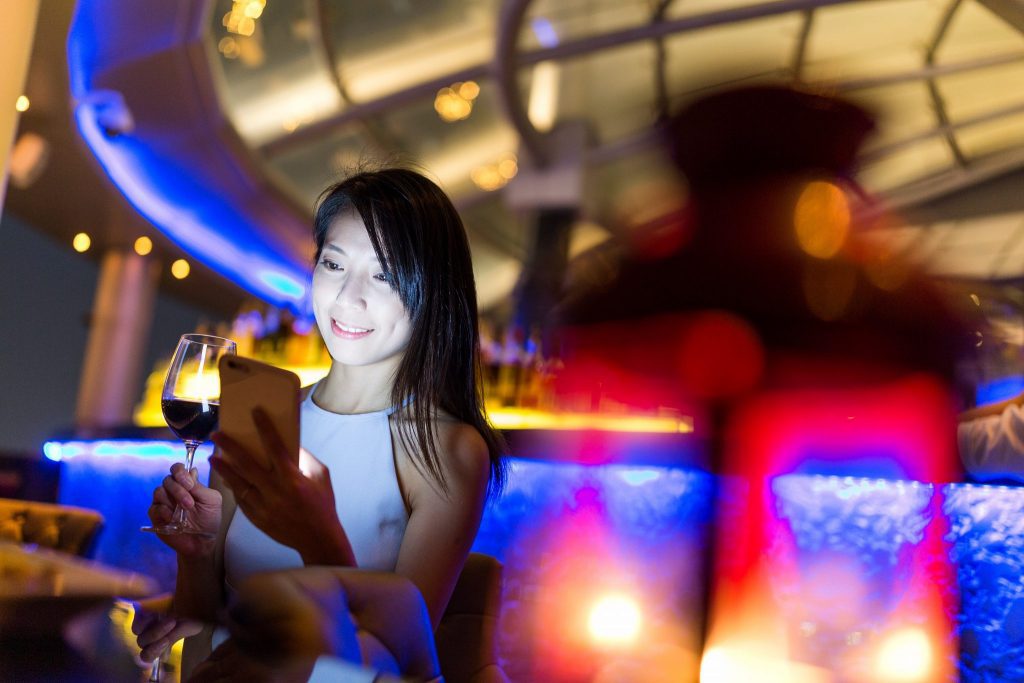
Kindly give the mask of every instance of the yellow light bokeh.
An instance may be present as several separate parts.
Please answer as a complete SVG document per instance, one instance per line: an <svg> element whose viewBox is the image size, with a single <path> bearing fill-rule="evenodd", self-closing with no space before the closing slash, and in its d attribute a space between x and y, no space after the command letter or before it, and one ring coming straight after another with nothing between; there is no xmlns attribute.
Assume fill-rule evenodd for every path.
<svg viewBox="0 0 1024 683"><path fill-rule="evenodd" d="M141 236L134 242L134 249L137 254L141 256L145 256L151 253L152 249L152 240L146 236Z"/></svg>
<svg viewBox="0 0 1024 683"><path fill-rule="evenodd" d="M81 232L75 235L72 242L73 247L77 252L82 253L86 252L91 247L91 239L88 234Z"/></svg>
<svg viewBox="0 0 1024 683"><path fill-rule="evenodd" d="M28 97L24 95L22 95L17 98L15 107L17 112L24 112L28 110L30 106L30 101Z"/></svg>
<svg viewBox="0 0 1024 683"><path fill-rule="evenodd" d="M591 609L588 620L588 630L593 640L601 645L625 645L635 641L640 632L642 623L642 615L639 607L635 600L627 596L619 595L607 595L598 600Z"/></svg>
<svg viewBox="0 0 1024 683"><path fill-rule="evenodd" d="M888 635L882 643L876 658L876 673L881 680L888 681L910 683L924 682L930 680L933 655L933 649L926 633L921 628L905 628Z"/></svg>
<svg viewBox="0 0 1024 683"><path fill-rule="evenodd" d="M843 246L847 238L851 222L851 214L848 201L843 190L833 183L821 181L816 181L808 184L801 194L796 204L794 215L794 222L797 240L801 248L811 256L823 259L833 258Z"/></svg>
<svg viewBox="0 0 1024 683"><path fill-rule="evenodd" d="M180 376L175 394L178 398L203 402L215 402L219 399L220 391L220 379L216 366L206 368L204 372L195 372Z"/></svg>
<svg viewBox="0 0 1024 683"><path fill-rule="evenodd" d="M190 267L187 261L183 259L178 259L171 264L171 274L177 279L184 279L190 274Z"/></svg>
<svg viewBox="0 0 1024 683"><path fill-rule="evenodd" d="M472 100L479 96L480 90L479 85L473 81L465 81L458 88L458 94L466 100Z"/></svg>

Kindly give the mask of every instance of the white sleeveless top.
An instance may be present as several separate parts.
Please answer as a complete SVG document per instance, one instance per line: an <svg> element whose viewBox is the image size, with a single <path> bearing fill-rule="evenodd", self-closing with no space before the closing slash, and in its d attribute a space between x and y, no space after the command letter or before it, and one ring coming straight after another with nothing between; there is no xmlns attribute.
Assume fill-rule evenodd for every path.
<svg viewBox="0 0 1024 683"><path fill-rule="evenodd" d="M335 414L321 408L313 402L314 386L300 406L300 443L329 469L339 519L350 543L359 568L394 572L408 517L397 479L389 417L395 409L352 415ZM225 539L225 581L230 596L239 582L251 574L262 571L301 567L303 563L298 552L275 541L254 526L241 510L236 508Z"/></svg>

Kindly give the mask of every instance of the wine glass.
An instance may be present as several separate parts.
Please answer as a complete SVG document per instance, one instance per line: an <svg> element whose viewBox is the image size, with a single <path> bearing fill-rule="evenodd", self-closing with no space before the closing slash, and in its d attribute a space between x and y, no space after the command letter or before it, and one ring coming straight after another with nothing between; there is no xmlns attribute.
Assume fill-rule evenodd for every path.
<svg viewBox="0 0 1024 683"><path fill-rule="evenodd" d="M166 375L161 397L162 412L168 425L186 445L186 471L191 472L196 448L208 438L218 425L220 386L218 364L221 357L237 352L235 342L224 338L202 334L186 334L180 338ZM171 522L160 526L142 527L143 531L170 535L177 534L212 535L196 528L190 523L185 509L176 506Z"/></svg>

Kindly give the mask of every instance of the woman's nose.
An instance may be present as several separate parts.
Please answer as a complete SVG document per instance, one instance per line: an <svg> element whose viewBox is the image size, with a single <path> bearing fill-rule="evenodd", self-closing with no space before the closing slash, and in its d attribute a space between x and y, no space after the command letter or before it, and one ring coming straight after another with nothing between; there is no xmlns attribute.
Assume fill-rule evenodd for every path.
<svg viewBox="0 0 1024 683"><path fill-rule="evenodd" d="M358 278L352 277L347 277L340 285L336 298L336 302L340 305L354 307L362 309L366 308L365 290L363 285Z"/></svg>

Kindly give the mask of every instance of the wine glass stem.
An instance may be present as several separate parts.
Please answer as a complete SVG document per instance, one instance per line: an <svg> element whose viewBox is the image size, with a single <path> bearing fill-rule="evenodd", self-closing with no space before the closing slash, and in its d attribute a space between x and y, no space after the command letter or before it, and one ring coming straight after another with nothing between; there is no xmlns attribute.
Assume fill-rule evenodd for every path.
<svg viewBox="0 0 1024 683"><path fill-rule="evenodd" d="M153 660L149 678L147 683L162 683L161 672L161 658L158 657Z"/></svg>
<svg viewBox="0 0 1024 683"><path fill-rule="evenodd" d="M193 465L194 455L199 443L192 441L186 441L186 455L185 468L190 477ZM177 504L173 518L174 523L181 525L185 522L186 510Z"/></svg>

